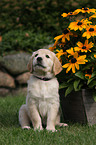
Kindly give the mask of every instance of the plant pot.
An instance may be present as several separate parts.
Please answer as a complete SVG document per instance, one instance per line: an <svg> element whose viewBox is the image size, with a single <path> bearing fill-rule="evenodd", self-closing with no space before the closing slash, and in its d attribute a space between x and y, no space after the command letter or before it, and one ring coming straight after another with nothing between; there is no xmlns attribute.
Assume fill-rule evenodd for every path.
<svg viewBox="0 0 96 145"><path fill-rule="evenodd" d="M64 95L64 89L61 89L60 92L60 97L62 112L63 113L64 121L67 121L76 123L76 122L84 124L88 123L90 125L96 124L96 103L93 98L92 94L92 90L88 89L83 89L80 91L75 92L75 91L71 93L66 98Z"/></svg>

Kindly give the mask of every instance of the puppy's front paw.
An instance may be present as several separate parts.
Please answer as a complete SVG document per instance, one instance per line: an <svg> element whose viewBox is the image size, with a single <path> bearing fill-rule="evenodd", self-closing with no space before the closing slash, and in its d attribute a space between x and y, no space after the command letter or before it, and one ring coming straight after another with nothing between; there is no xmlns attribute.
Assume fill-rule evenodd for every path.
<svg viewBox="0 0 96 145"><path fill-rule="evenodd" d="M34 131L38 130L41 131L43 130L43 127L41 126L37 127L39 126L35 126L34 129Z"/></svg>
<svg viewBox="0 0 96 145"><path fill-rule="evenodd" d="M47 127L45 128L49 131L56 132L58 131L54 128L56 127Z"/></svg>

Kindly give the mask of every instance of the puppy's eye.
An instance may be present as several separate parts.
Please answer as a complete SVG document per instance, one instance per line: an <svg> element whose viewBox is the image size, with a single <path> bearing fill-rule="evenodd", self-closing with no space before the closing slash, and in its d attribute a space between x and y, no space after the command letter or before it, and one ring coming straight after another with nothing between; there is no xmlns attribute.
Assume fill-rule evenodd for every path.
<svg viewBox="0 0 96 145"><path fill-rule="evenodd" d="M37 54L34 56L37 57L39 55Z"/></svg>
<svg viewBox="0 0 96 145"><path fill-rule="evenodd" d="M49 55L46 55L46 58L50 58Z"/></svg>

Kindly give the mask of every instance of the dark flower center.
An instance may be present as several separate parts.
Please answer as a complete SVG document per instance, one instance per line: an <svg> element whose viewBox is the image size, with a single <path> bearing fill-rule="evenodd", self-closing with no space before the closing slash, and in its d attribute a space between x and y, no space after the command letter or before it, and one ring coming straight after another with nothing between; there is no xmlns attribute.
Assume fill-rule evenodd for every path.
<svg viewBox="0 0 96 145"><path fill-rule="evenodd" d="M90 32L94 31L94 28L90 28L89 30Z"/></svg>
<svg viewBox="0 0 96 145"><path fill-rule="evenodd" d="M69 13L72 14L72 12Z"/></svg>
<svg viewBox="0 0 96 145"><path fill-rule="evenodd" d="M86 49L86 46L83 46L82 49Z"/></svg>
<svg viewBox="0 0 96 145"><path fill-rule="evenodd" d="M70 32L66 29L64 29L63 33L66 34Z"/></svg>
<svg viewBox="0 0 96 145"><path fill-rule="evenodd" d="M78 61L74 58L72 58L71 61L71 63L74 63Z"/></svg>
<svg viewBox="0 0 96 145"><path fill-rule="evenodd" d="M88 10L87 6L86 8L85 6L84 10Z"/></svg>
<svg viewBox="0 0 96 145"><path fill-rule="evenodd" d="M82 22L78 22L77 25L82 25Z"/></svg>

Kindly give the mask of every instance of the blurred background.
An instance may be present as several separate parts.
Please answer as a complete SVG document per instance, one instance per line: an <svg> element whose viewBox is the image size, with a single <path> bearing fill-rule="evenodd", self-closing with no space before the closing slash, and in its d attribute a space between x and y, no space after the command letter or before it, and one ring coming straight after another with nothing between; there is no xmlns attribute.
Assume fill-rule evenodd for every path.
<svg viewBox="0 0 96 145"><path fill-rule="evenodd" d="M24 51L31 52L40 48L41 48L46 45L51 44L55 41L54 40L53 38L63 32L64 26L67 23L61 15L64 12L70 12L83 7L96 8L95 1L95 0L89 1L91 0L0 0L0 55L4 55L7 53L14 51Z"/></svg>

